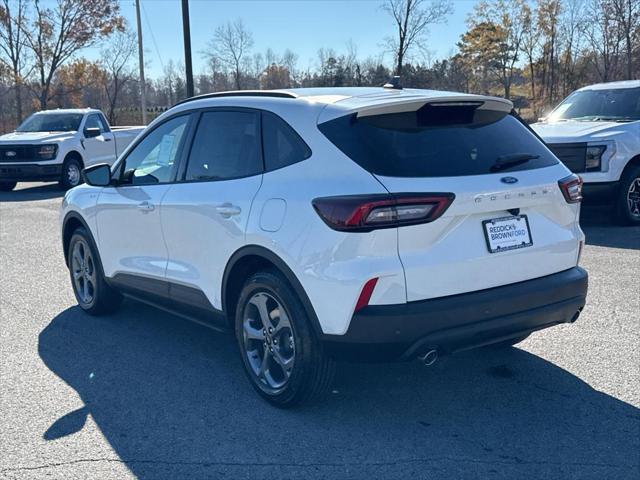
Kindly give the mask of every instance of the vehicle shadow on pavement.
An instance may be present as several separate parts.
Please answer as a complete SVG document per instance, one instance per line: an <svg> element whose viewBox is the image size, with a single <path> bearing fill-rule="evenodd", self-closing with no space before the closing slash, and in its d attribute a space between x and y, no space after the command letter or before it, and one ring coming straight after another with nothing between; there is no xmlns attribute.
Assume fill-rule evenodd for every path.
<svg viewBox="0 0 640 480"><path fill-rule="evenodd" d="M63 197L66 191L57 184L50 184L42 185L20 189L20 183L17 190L6 192L0 192L0 202L19 202L44 200Z"/></svg>
<svg viewBox="0 0 640 480"><path fill-rule="evenodd" d="M84 407L52 420L43 437L51 442L79 432L90 414L121 461L139 478L265 478L276 474L282 478L422 478L429 476L452 478L637 478L640 409L595 390L574 375L537 356L515 347L504 351L479 350L454 356L429 369L416 362L397 364L341 364L333 392L321 403L286 411L270 407L255 394L244 375L232 336L218 333L128 300L117 314L101 318L89 317L76 306L59 313L39 335L39 353L46 366L73 388L84 401Z"/></svg>

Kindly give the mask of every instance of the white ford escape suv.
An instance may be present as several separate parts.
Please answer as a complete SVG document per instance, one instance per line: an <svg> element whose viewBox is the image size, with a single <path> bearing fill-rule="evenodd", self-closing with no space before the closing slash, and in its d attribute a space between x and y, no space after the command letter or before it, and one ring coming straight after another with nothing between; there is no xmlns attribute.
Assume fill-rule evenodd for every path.
<svg viewBox="0 0 640 480"><path fill-rule="evenodd" d="M61 223L65 257L79 306L92 315L115 310L123 294L235 333L246 372L256 390L274 405L287 406L315 397L330 386L335 359L388 360L420 358L429 365L440 355L489 344L512 345L537 330L576 320L586 301L587 273L577 266L584 237L578 223L581 183L512 112L512 103L498 98L433 91L390 88L346 88L222 93L199 96L179 104L154 121L111 168L104 164L85 169L86 184L68 191L62 204Z"/></svg>

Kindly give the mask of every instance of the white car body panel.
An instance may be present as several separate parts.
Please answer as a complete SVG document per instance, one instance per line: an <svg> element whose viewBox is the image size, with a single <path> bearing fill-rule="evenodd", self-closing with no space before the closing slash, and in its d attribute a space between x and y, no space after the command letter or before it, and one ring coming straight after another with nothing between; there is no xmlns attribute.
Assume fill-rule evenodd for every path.
<svg viewBox="0 0 640 480"><path fill-rule="evenodd" d="M477 96L424 91L384 92L373 88L361 98L350 96L347 88L342 95L319 89L309 93L303 89L295 91L301 98L224 97L196 100L179 105L155 120L149 129L178 112L220 106L259 108L279 115L297 131L313 152L311 158L276 170L244 179L132 187L76 187L66 194L60 219L73 211L85 218L97 240L106 277L127 272L199 288L215 308L222 308L222 276L231 255L247 246L261 246L280 258L299 281L313 306L323 333L341 335L347 331L360 293L367 280L380 277L368 304L390 305L468 292L540 277L576 266L580 242L585 238L578 224L579 205L566 203L556 182L570 174L563 165L511 173L520 181L514 186L499 183L504 174L443 178L377 178L344 155L317 129L317 123L364 109L393 109L398 102L405 104L434 99L485 99L510 110L510 102ZM443 217L432 223L407 227L380 229L365 233L350 233L331 230L315 211L311 203L314 198L340 195L381 194L389 192L454 192L457 198ZM529 217L533 247L489 255L483 236L482 220L503 216L516 207ZM239 214L223 218L217 208L228 203L241 209ZM157 208L144 214L135 206L146 200ZM529 194L514 204L512 196L522 192Z"/></svg>

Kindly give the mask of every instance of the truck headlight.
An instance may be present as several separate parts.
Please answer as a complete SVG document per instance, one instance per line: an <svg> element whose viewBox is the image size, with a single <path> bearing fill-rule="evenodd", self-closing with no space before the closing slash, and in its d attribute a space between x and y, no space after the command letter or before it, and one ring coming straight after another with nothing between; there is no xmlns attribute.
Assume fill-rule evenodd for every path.
<svg viewBox="0 0 640 480"><path fill-rule="evenodd" d="M597 144L589 144L586 149L585 170L587 172L601 171L606 173L609 169L609 162L616 152L616 145L614 141L607 140L607 141L598 142Z"/></svg>
<svg viewBox="0 0 640 480"><path fill-rule="evenodd" d="M36 153L38 157L43 160L50 160L55 158L58 150L58 145L44 145L39 148Z"/></svg>
<svg viewBox="0 0 640 480"><path fill-rule="evenodd" d="M602 156L608 146L604 145L598 145L596 146L591 146L587 147L586 152L586 160L585 164L586 168L586 171L601 171Z"/></svg>

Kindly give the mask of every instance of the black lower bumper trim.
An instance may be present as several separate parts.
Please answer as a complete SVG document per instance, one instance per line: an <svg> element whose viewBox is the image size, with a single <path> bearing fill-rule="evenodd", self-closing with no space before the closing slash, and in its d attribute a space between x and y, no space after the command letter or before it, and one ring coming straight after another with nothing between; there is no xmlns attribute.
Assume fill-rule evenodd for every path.
<svg viewBox="0 0 640 480"><path fill-rule="evenodd" d="M42 181L55 179L59 179L61 175L62 169L62 165L39 165L35 164L15 165L4 165L0 163L0 180L5 181Z"/></svg>
<svg viewBox="0 0 640 480"><path fill-rule="evenodd" d="M583 203L587 205L602 205L610 203L614 200L619 188L619 182L600 182L596 183L583 183Z"/></svg>
<svg viewBox="0 0 640 480"><path fill-rule="evenodd" d="M367 306L354 316L345 335L323 335L328 353L336 358L363 361L408 359L416 357L433 348L444 354L481 346L525 335L535 331L555 325L575 321L585 304L588 284L588 273L578 266L566 271L527 281L480 291L396 305Z"/></svg>

